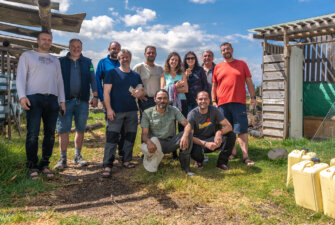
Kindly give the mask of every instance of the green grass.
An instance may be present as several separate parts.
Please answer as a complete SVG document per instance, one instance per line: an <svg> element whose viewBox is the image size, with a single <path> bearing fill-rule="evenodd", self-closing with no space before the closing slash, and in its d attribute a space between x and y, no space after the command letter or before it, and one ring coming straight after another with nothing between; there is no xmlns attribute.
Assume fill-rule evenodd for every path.
<svg viewBox="0 0 335 225"><path fill-rule="evenodd" d="M208 154L209 162L205 164L204 169L195 169L192 165L191 169L196 172L196 176L188 177L181 171L179 162L170 162L170 157L165 157L162 162L157 173L148 173L142 166L138 166L129 178L132 182L146 190L151 196L168 196L183 201L184 208L192 211L196 207L210 207L214 210L222 210L227 221L236 218L245 223L252 224L299 224L303 223L312 224L334 224L335 220L331 219L320 213L316 213L295 205L293 187L285 187L286 179L287 159L273 161L268 159L267 152L272 149L280 147L285 149L289 152L306 146L311 151L316 152L323 162L329 163L330 157L335 157L334 150L334 140L323 142L312 142L306 139L278 141L250 138L249 143L249 150L250 158L256 161L256 166L248 167L242 163L242 159L236 159L228 162L232 170L228 172L223 172L215 168L218 152ZM44 180L34 181L27 179L25 163L24 138L15 137L10 141L0 136L0 224L15 223L26 223L42 219L58 224L99 224L99 218L88 218L78 215L64 216L51 210L28 212L21 207L27 205L26 197L32 197L41 192L53 189L57 190L58 185L52 185ZM172 217L162 217L154 215L150 211L135 221L131 221L127 218L122 218L118 221L114 221L110 224L127 224L131 222L135 224L170 224L175 222ZM104 123L103 113L90 113L89 124L100 122ZM53 166L59 157L58 140L56 140L53 157L50 159ZM139 154L140 136L139 128L134 150L134 155ZM94 157L95 151L86 151L84 144L85 157L89 160ZM105 127L93 132L104 136ZM69 158L72 157L74 145L70 145ZM101 142L97 147L102 148L105 144ZM87 134L88 138L92 139L94 134ZM241 158L241 152L238 146L238 154ZM74 139L74 133L69 138Z"/></svg>

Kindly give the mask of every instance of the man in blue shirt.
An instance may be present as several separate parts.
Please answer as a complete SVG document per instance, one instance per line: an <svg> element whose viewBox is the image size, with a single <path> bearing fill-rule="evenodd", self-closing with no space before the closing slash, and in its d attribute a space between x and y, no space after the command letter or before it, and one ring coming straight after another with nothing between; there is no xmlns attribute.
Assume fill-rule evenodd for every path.
<svg viewBox="0 0 335 225"><path fill-rule="evenodd" d="M82 42L78 39L71 39L69 43L69 48L70 52L65 56L60 58L60 61L64 85L66 104L66 113L63 115L59 115L57 122L57 130L59 134L59 139L61 154L61 156L54 168L58 170L63 170L67 165L67 150L69 143L69 133L71 130L73 117L74 117L76 130L75 141L75 152L74 163L84 167L88 163L82 158L81 151L84 137L84 133L86 129L86 124L89 112L90 87L92 89L93 97L90 102L93 107L96 107L98 102L97 86L93 67L91 59L87 58L82 55Z"/></svg>
<svg viewBox="0 0 335 225"><path fill-rule="evenodd" d="M119 67L120 65L119 60L118 62L117 56L121 49L121 47L120 43L116 41L111 41L108 50L109 54L110 53L107 57L100 60L97 67L96 73L96 77L98 89L98 95L100 100L103 104L105 109L104 101L103 92L103 82L106 75L112 70ZM124 128L122 128L121 131L119 141L118 143L119 155L122 159L123 155L123 154L122 150L124 142L125 137L124 136Z"/></svg>
<svg viewBox="0 0 335 225"><path fill-rule="evenodd" d="M122 160L122 166L126 168L133 168L136 166L131 163L133 148L136 137L138 119L137 114L138 108L135 99L142 98L145 94L141 78L138 73L135 72L130 69L131 55L130 50L122 49L119 53L117 57L120 63L120 67L112 70L105 76L104 83L104 102L106 109L107 122L106 135L106 144L104 152L103 165L104 168L102 176L106 178L111 176L111 171L115 157L116 147L119 140L119 136L122 127L124 127L125 133L125 141L122 150L124 154Z"/></svg>
<svg viewBox="0 0 335 225"><path fill-rule="evenodd" d="M104 78L108 73L111 70L120 66L120 64L117 58L117 56L121 49L121 45L118 42L114 41L110 43L108 50L110 54L105 58L101 59L98 64L96 72L96 77L98 88L98 95L101 102L103 102L104 98L103 97L103 82Z"/></svg>

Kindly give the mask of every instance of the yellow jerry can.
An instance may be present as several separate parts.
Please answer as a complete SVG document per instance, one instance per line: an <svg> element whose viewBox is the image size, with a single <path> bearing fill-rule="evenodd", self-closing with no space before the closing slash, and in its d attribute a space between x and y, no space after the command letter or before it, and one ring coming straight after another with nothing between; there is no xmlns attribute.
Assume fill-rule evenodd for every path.
<svg viewBox="0 0 335 225"><path fill-rule="evenodd" d="M335 166L332 166L320 172L320 181L322 194L324 214L335 219Z"/></svg>
<svg viewBox="0 0 335 225"><path fill-rule="evenodd" d="M330 162L330 166L335 166L335 158L332 158Z"/></svg>
<svg viewBox="0 0 335 225"><path fill-rule="evenodd" d="M320 172L325 169L329 167L327 163L315 163L309 160L307 160L298 163L292 166L292 173L294 190L295 200L297 205L313 210L317 212L323 212L322 196L320 182Z"/></svg>
<svg viewBox="0 0 335 225"><path fill-rule="evenodd" d="M292 181L292 176L291 167L295 164L302 161L306 160L310 160L313 158L317 158L316 153L312 152L308 152L308 149L304 148L301 150L293 150L288 156L288 162L287 177L287 181L286 186L290 186L289 185Z"/></svg>

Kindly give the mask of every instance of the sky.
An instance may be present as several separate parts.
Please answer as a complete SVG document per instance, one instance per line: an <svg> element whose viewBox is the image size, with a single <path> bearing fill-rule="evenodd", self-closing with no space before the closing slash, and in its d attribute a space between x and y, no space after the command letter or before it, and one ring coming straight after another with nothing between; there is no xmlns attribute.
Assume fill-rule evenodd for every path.
<svg viewBox="0 0 335 225"><path fill-rule="evenodd" d="M163 66L167 55L173 51L177 51L183 59L186 52L193 51L197 54L200 63L202 62L201 55L203 51L209 49L214 52L216 64L223 61L219 47L221 43L227 41L232 43L234 50L234 58L244 60L248 65L251 72L253 81L258 86L261 82L262 71L261 73L262 53L261 40L253 39L249 29L271 25L328 14L335 12L335 0L237 0L233 1L223 0L57 0L60 4L60 13L68 14L87 13L79 34L59 31L53 31L55 43L68 45L68 41L72 38L80 38L83 42L83 55L92 59L95 67L100 59L106 57L108 53L107 49L110 41L119 41L122 47L130 50L133 55L131 66L144 61L144 48L148 45L153 45L157 47L157 54L156 63Z"/></svg>

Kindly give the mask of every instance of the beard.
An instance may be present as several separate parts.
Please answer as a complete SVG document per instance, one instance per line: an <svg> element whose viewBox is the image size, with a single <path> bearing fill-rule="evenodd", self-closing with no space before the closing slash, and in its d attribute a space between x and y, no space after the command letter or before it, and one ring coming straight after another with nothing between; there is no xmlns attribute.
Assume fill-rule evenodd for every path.
<svg viewBox="0 0 335 225"><path fill-rule="evenodd" d="M232 58L232 54L230 53L225 53L223 57L226 59L231 59Z"/></svg>
<svg viewBox="0 0 335 225"><path fill-rule="evenodd" d="M159 109L165 109L167 107L167 103L158 103L157 105Z"/></svg>

